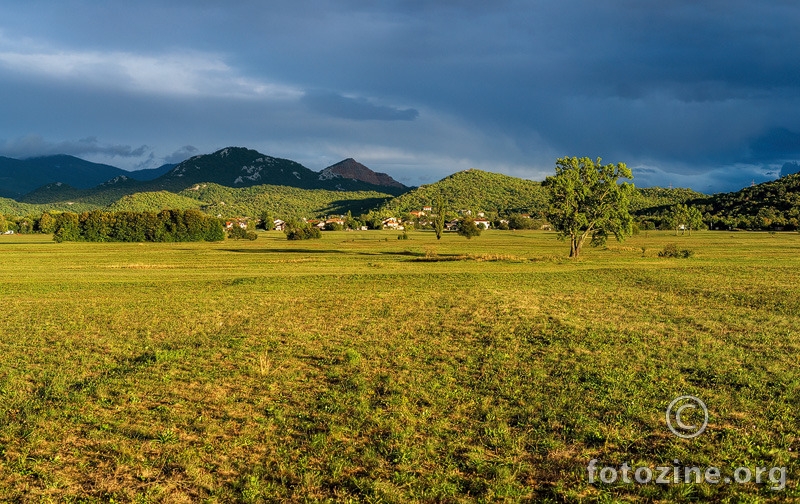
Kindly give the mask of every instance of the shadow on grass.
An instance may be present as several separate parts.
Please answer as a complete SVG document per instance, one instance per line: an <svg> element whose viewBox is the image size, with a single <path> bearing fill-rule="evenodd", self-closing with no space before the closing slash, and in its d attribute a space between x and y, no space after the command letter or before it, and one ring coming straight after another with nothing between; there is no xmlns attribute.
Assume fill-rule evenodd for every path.
<svg viewBox="0 0 800 504"><path fill-rule="evenodd" d="M425 257L425 252L416 252L407 250L403 251L385 251L373 252L327 249L281 248L275 249L222 249L222 251L234 253L259 254L277 253L312 254L356 255L369 256L389 255L398 256ZM441 257L456 256L456 254L442 254Z"/></svg>

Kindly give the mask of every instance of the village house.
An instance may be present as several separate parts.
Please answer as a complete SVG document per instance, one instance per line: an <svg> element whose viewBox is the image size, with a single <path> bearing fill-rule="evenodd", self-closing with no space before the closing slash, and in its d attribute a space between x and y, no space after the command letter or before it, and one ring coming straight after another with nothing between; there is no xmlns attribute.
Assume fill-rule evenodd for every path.
<svg viewBox="0 0 800 504"><path fill-rule="evenodd" d="M475 219L474 221L475 225L484 229L489 229L489 228L491 224L489 220L483 219Z"/></svg>
<svg viewBox="0 0 800 504"><path fill-rule="evenodd" d="M284 221L280 219L275 219L273 222L274 229L278 231L284 231L286 225L285 221Z"/></svg>
<svg viewBox="0 0 800 504"><path fill-rule="evenodd" d="M241 219L228 220L225 224L225 228L229 230L233 228L236 225L243 229L247 229L248 224L246 219L240 218Z"/></svg>
<svg viewBox="0 0 800 504"><path fill-rule="evenodd" d="M432 212L433 209L432 206L423 206L422 211L425 212Z"/></svg>
<svg viewBox="0 0 800 504"><path fill-rule="evenodd" d="M382 227L385 229L404 230L404 226L394 217L390 217L382 221Z"/></svg>

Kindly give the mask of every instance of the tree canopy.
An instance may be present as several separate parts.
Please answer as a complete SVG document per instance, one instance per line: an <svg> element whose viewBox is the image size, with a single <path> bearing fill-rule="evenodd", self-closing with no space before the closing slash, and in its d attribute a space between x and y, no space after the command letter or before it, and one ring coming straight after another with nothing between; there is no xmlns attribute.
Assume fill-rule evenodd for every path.
<svg viewBox="0 0 800 504"><path fill-rule="evenodd" d="M633 184L625 182L619 183L620 178L633 179L632 171L623 163L602 165L600 157L594 162L590 158L564 157L556 161L556 174L546 179L544 184L548 191L549 201L547 217L553 229L557 231L562 239L570 238L570 257L578 257L586 238L591 237L591 243L595 246L604 244L609 235L613 235L620 241L632 234L633 219L629 212L630 199L634 191Z"/></svg>

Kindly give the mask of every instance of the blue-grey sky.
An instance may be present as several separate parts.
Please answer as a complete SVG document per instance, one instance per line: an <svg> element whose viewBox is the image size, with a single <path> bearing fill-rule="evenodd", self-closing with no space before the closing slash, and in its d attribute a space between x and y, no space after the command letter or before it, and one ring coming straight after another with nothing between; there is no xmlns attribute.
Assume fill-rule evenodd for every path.
<svg viewBox="0 0 800 504"><path fill-rule="evenodd" d="M19 157L66 153L128 169L151 167L231 145L251 147L269 155L290 158L317 170L350 156L411 186L431 182L453 172L471 167L539 180L552 173L556 157L566 156L602 157L605 162L626 162L639 186L672 184L708 192L729 190L776 177L783 163L800 159L800 3L794 0L603 0L434 0L292 0L24 1L0 0L0 155Z"/></svg>

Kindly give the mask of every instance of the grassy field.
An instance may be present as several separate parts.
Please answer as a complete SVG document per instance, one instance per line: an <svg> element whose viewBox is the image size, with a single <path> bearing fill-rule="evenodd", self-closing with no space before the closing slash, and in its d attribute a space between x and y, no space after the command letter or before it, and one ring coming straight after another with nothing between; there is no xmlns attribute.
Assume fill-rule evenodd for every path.
<svg viewBox="0 0 800 504"><path fill-rule="evenodd" d="M800 500L800 358L800 234L705 232L686 237L651 231L601 249L586 249L580 261L567 260L568 245L548 232L496 232L470 240L449 233L438 243L431 232L414 232L402 242L392 232L328 232L318 241L288 242L280 232L262 233L257 241L191 244L52 243L49 236L0 236L0 501L5 502L604 502L779 502ZM787 467L786 488L776 492L767 484L687 484L589 483L586 465L593 459L612 467L717 466L727 475L737 467ZM709 408L709 429L694 439L681 439L668 431L664 414L671 400L686 393L702 398ZM665 259L656 254L669 242L695 252L689 259Z"/></svg>

